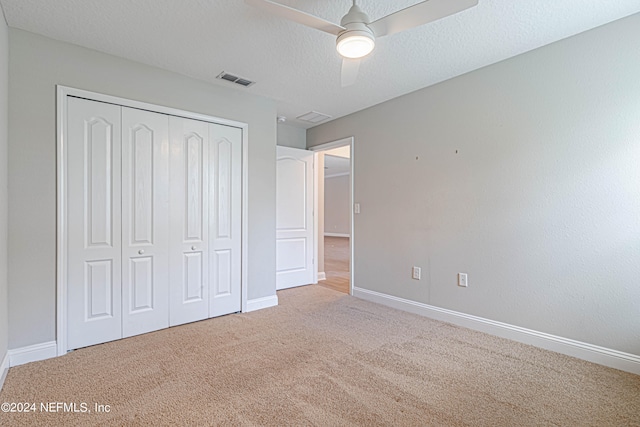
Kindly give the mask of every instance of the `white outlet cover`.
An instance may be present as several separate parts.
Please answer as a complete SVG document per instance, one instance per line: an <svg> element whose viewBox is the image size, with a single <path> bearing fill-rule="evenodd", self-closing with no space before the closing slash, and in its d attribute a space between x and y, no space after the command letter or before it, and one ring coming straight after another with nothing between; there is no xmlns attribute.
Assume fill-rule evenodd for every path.
<svg viewBox="0 0 640 427"><path fill-rule="evenodd" d="M468 287L468 277L466 273L458 273L458 286L463 287Z"/></svg>

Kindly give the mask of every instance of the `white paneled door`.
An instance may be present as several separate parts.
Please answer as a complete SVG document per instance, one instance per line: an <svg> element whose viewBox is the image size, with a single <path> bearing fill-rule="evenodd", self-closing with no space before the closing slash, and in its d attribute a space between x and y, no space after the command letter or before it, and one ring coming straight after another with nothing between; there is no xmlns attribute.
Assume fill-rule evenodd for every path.
<svg viewBox="0 0 640 427"><path fill-rule="evenodd" d="M68 103L67 148L68 158L67 178L68 260L67 268L68 282L68 324L73 325L68 331L67 340L69 348L77 348L122 338L121 291L121 170L121 132L120 107L70 97Z"/></svg>
<svg viewBox="0 0 640 427"><path fill-rule="evenodd" d="M67 349L74 349L241 310L242 206L242 129L233 127L72 97L68 97L65 148L66 207Z"/></svg>
<svg viewBox="0 0 640 427"><path fill-rule="evenodd" d="M211 317L241 311L241 246L242 172L241 167L242 145L242 131L238 128L209 123L210 151L210 179L209 198L213 202L209 204L210 210L209 240L211 245L209 253L210 277L209 312Z"/></svg>
<svg viewBox="0 0 640 427"><path fill-rule="evenodd" d="M209 318L209 266L207 262L209 251L208 233L209 225L209 170L208 166L209 148L209 133L208 123L176 117L170 117L170 131L172 162L171 175L171 238L170 263L171 298L170 321L171 326Z"/></svg>
<svg viewBox="0 0 640 427"><path fill-rule="evenodd" d="M169 153L168 116L137 109L122 108L122 270L123 336L126 337L164 328L169 327L168 310L169 274L168 263L168 210L169 194L168 157Z"/></svg>
<svg viewBox="0 0 640 427"><path fill-rule="evenodd" d="M314 194L313 171L314 153L306 150L278 146L277 150L276 233L276 286L277 290L313 283L314 261L313 257L314 239L313 211L314 207Z"/></svg>

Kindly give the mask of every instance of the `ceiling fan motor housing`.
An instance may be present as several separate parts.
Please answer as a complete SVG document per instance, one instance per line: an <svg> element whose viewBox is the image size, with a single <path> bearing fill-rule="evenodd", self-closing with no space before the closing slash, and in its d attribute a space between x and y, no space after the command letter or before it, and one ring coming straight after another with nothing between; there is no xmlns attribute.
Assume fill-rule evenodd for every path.
<svg viewBox="0 0 640 427"><path fill-rule="evenodd" d="M370 20L367 14L361 10L358 6L354 4L350 9L346 15L341 19L341 26L346 28L347 24L356 23L360 23L369 24Z"/></svg>
<svg viewBox="0 0 640 427"><path fill-rule="evenodd" d="M364 56L372 51L375 45L375 36L373 32L367 25L370 21L368 15L361 10L358 6L354 5L345 16L341 19L341 26L346 29L338 35L336 42L336 46L339 53L343 56L349 58L358 58ZM360 50L352 52L347 45L357 43L364 51Z"/></svg>

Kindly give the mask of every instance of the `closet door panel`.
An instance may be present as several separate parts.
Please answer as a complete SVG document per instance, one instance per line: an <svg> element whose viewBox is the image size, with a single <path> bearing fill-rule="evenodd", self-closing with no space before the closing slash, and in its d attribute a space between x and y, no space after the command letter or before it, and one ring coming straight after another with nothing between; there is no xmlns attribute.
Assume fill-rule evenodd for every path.
<svg viewBox="0 0 640 427"><path fill-rule="evenodd" d="M74 349L226 314L241 311L242 179L242 129L68 96L67 101L67 119L65 140L66 243L67 311L67 348Z"/></svg>
<svg viewBox="0 0 640 427"><path fill-rule="evenodd" d="M171 116L169 120L170 138L170 250L169 260L170 270L170 325L176 325L208 318L209 284L209 267L207 261L209 254L209 167L208 163L209 153L208 123Z"/></svg>
<svg viewBox="0 0 640 427"><path fill-rule="evenodd" d="M241 237L242 148L242 129L216 124L209 124L209 133L211 141L211 150L209 164L211 177L210 200L210 239L212 246L210 251L211 285L209 315L212 317L241 311Z"/></svg>
<svg viewBox="0 0 640 427"><path fill-rule="evenodd" d="M169 194L168 155L169 149L168 116L141 110L122 107L122 223L123 235L122 240L123 264L122 268L123 310L123 336L127 337L169 327L169 278L168 213Z"/></svg>
<svg viewBox="0 0 640 427"><path fill-rule="evenodd" d="M88 346L121 338L121 277L120 168L121 144L120 107L109 104L69 97L67 112L67 134L65 139L67 158L66 180L67 240L67 348L72 349Z"/></svg>

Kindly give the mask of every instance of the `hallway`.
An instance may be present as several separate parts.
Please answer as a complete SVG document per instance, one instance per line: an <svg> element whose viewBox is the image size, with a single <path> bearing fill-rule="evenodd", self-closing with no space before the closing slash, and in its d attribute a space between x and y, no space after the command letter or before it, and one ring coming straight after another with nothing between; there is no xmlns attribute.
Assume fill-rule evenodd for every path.
<svg viewBox="0 0 640 427"><path fill-rule="evenodd" d="M324 263L326 279L318 282L319 285L341 292L348 294L350 289L350 274L349 270L350 262L350 246L348 237L331 237L325 236L324 239L325 256Z"/></svg>

